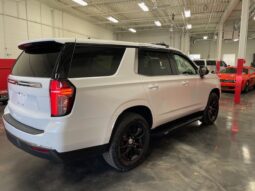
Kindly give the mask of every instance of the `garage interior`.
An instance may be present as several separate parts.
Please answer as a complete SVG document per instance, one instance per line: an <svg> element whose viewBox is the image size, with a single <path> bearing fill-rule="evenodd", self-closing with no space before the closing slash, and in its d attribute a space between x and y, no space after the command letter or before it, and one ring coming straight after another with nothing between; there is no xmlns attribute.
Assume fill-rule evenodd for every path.
<svg viewBox="0 0 255 191"><path fill-rule="evenodd" d="M70 165L56 164L52 162L32 156L13 146L6 137L2 119L0 121L0 184L1 190L13 191L18 190L112 190L135 190L186 191L190 190L213 191L255 191L255 160L254 156L255 148L254 140L255 132L255 90L251 89L248 93L241 94L240 100L233 99L237 96L232 92L222 92L220 100L220 110L218 118L214 125L208 126L203 126L198 122L179 128L164 136L152 138L149 155L143 164L128 172L120 173L108 166L101 156L89 157L81 162ZM228 66L236 66L239 60L245 60L245 66L255 66L255 0L135 0L14 0L0 0L0 65L7 60L15 60L21 52L17 47L19 43L29 40L45 38L74 38L97 39L126 41L146 43L163 43L180 50L193 59L205 59L224 60ZM6 105L0 102L0 116L2 116Z"/></svg>

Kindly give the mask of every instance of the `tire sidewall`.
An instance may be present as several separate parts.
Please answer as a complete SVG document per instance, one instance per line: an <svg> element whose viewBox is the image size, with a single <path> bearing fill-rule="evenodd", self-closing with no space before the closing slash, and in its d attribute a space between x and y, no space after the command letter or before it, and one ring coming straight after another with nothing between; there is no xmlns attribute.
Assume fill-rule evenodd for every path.
<svg viewBox="0 0 255 191"><path fill-rule="evenodd" d="M118 169L122 171L126 171L134 168L144 161L144 160L148 153L149 148L150 136L150 131L149 126L147 122L143 117L138 114L131 113L127 113L118 124L116 128L118 128L117 129L113 137L109 151L110 154L115 165ZM123 134L132 123L137 123L142 124L143 128L145 132L145 141L144 146L141 157L137 160L132 162L128 165L123 163L120 158L119 147L120 142Z"/></svg>

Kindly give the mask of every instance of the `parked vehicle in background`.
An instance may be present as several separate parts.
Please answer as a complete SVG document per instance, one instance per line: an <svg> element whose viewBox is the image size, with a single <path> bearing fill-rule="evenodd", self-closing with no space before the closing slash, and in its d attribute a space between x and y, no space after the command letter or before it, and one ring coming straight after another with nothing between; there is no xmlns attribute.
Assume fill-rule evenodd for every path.
<svg viewBox="0 0 255 191"><path fill-rule="evenodd" d="M221 84L221 87L222 91L233 91L235 90L236 82L236 76L237 68L232 66L231 66L222 70L218 76L219 76ZM255 87L255 68L246 66L244 66L242 76L242 84L241 88L242 92L248 92L251 88Z"/></svg>
<svg viewBox="0 0 255 191"><path fill-rule="evenodd" d="M193 60L197 66L204 66L208 68L208 69L211 73L215 73L216 71L216 60L210 59L196 59L194 60ZM220 70L221 70L227 67L227 65L224 61L220 61Z"/></svg>
<svg viewBox="0 0 255 191"><path fill-rule="evenodd" d="M2 103L6 104L8 100L7 81L8 76L11 72L12 67L15 61L15 59L0 59L0 102L4 102Z"/></svg>
<svg viewBox="0 0 255 191"><path fill-rule="evenodd" d="M30 41L22 44L18 47L23 50L15 65L9 78L9 86L10 99L4 112L3 119L7 136L12 143L25 151L40 157L58 160L63 159L77 159L77 153L90 154L97 152L103 155L108 164L120 171L127 171L139 165L146 157L149 146L151 133L165 135L175 128L199 120L206 125L213 124L217 117L219 108L220 86L218 76L209 74L205 67L198 68L188 57L178 50L158 45L115 41L68 39L53 39L49 41ZM160 126L168 122L172 122L166 126Z"/></svg>

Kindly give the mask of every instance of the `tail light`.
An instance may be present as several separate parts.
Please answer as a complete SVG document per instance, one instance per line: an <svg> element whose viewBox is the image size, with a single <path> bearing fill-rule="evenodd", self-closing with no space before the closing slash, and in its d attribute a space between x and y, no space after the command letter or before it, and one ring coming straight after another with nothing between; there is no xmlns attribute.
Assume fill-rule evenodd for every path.
<svg viewBox="0 0 255 191"><path fill-rule="evenodd" d="M75 94L75 88L69 81L63 80L51 80L50 85L50 93L51 111L51 115L52 117L63 116L69 114L71 111L73 106Z"/></svg>

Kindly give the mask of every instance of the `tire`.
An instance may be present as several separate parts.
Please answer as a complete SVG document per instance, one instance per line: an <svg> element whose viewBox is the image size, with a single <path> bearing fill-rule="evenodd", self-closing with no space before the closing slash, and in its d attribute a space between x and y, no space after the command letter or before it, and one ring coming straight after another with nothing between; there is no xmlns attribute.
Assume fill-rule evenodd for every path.
<svg viewBox="0 0 255 191"><path fill-rule="evenodd" d="M246 82L246 84L244 88L243 93L248 93L249 91L249 82Z"/></svg>
<svg viewBox="0 0 255 191"><path fill-rule="evenodd" d="M109 151L103 154L105 161L111 166L117 170L123 172L128 171L134 168L143 162L146 157L148 153L150 140L150 129L147 121L139 114L133 113L128 112L128 113L123 114L117 124L115 133L113 135L110 146Z"/></svg>
<svg viewBox="0 0 255 191"><path fill-rule="evenodd" d="M208 102L206 108L203 113L203 116L201 121L203 125L212 125L215 121L217 119L219 110L219 96L214 92L212 92L209 96Z"/></svg>

